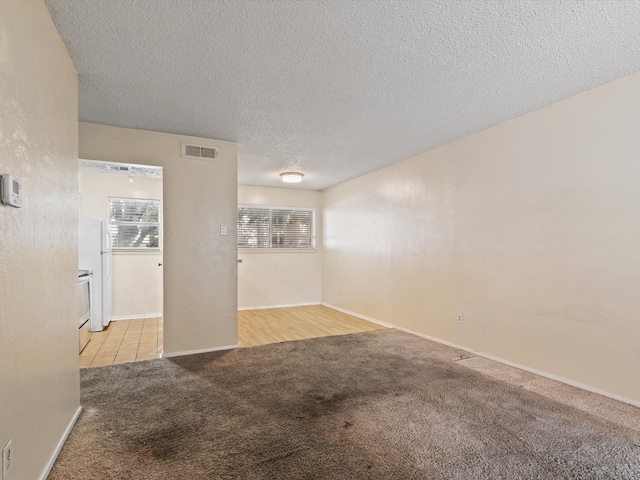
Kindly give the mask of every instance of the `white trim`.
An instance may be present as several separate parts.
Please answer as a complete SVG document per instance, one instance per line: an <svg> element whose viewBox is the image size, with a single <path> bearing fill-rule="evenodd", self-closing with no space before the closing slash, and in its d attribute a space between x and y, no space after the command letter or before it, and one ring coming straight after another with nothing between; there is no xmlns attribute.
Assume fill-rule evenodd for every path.
<svg viewBox="0 0 640 480"><path fill-rule="evenodd" d="M305 253L310 254L318 252L317 248L275 248L271 247L257 248L250 248L238 247L238 255L251 254L301 254Z"/></svg>
<svg viewBox="0 0 640 480"><path fill-rule="evenodd" d="M469 352L475 355L543 377L581 389L586 391L604 396L625 403L638 407L640 407L640 401L635 400L607 392L603 390L552 374L542 371L489 354L463 346L438 338L381 321L346 309L323 302L321 304L328 307L350 315L358 317L371 322L408 333L448 346Z"/></svg>
<svg viewBox="0 0 640 480"><path fill-rule="evenodd" d="M238 203L237 208L259 208L266 209L289 210L294 210L309 211L316 212L316 207L296 207L280 205L272 205L254 204L250 204L244 203L239 205Z"/></svg>
<svg viewBox="0 0 640 480"><path fill-rule="evenodd" d="M166 352L162 354L162 358L166 358L173 357L205 353L233 349L238 348L238 344L234 345L230 345L218 347L201 349L192 350L177 352L166 353Z"/></svg>
<svg viewBox="0 0 640 480"><path fill-rule="evenodd" d="M274 305L262 306L240 307L239 306L238 311L253 310L271 309L282 308L295 307L320 305L320 302L314 302L310 303L302 303L292 304Z"/></svg>
<svg viewBox="0 0 640 480"><path fill-rule="evenodd" d="M41 480L46 480L50 473L58 457L60 452L69 436L82 410L82 406L79 406L68 425L63 434L60 440L41 477Z"/></svg>
<svg viewBox="0 0 640 480"><path fill-rule="evenodd" d="M384 322L377 319L342 308L325 302L321 302L321 305L359 318L384 326L388 328L392 328L405 331L409 333L413 333L389 323Z"/></svg>
<svg viewBox="0 0 640 480"><path fill-rule="evenodd" d="M139 319L154 318L163 317L162 313L155 313L151 314L145 314L133 315L117 316L111 317L111 321L117 321L128 320Z"/></svg>
<svg viewBox="0 0 640 480"><path fill-rule="evenodd" d="M136 249L118 248L111 248L112 255L152 255L161 256L164 252L159 248Z"/></svg>

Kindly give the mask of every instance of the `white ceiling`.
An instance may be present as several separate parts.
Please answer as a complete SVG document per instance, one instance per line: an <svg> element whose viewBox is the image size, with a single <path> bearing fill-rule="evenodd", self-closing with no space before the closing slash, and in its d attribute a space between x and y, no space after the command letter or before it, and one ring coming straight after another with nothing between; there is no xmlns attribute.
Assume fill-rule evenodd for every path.
<svg viewBox="0 0 640 480"><path fill-rule="evenodd" d="M323 189L640 70L640 3L636 0L490 0L374 1L228 0L224 1L90 0L45 0L79 73L80 120L84 121L227 140L240 143L238 180L241 185L284 186L277 175L286 169L304 172L305 180L296 188Z"/></svg>

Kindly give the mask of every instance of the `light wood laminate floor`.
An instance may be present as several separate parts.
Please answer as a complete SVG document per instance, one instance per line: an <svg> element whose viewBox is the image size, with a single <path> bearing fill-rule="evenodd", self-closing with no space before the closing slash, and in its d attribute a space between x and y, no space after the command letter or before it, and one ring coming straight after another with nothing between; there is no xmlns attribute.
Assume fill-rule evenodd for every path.
<svg viewBox="0 0 640 480"><path fill-rule="evenodd" d="M246 347L286 341L363 332L384 329L384 327L321 305L238 311L238 325L239 347Z"/></svg>

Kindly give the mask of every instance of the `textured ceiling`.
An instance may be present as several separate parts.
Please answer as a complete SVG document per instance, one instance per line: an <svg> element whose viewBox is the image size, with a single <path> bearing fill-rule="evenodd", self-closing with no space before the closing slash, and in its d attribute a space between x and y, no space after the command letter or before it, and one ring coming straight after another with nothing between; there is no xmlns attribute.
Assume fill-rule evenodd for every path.
<svg viewBox="0 0 640 480"><path fill-rule="evenodd" d="M306 178L297 188L323 189L640 70L640 3L636 0L558 0L308 1L286 0L257 1L45 0L79 73L80 119L84 121L227 140L239 143L239 184L281 187L278 174L286 170L300 170Z"/></svg>

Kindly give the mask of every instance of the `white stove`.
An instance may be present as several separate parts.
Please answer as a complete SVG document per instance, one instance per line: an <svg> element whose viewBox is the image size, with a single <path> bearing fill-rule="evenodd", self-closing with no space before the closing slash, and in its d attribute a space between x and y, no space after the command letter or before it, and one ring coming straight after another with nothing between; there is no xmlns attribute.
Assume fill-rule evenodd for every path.
<svg viewBox="0 0 640 480"><path fill-rule="evenodd" d="M78 270L78 290L79 324L79 351L82 352L82 351L90 340L91 298L92 272L88 270Z"/></svg>

